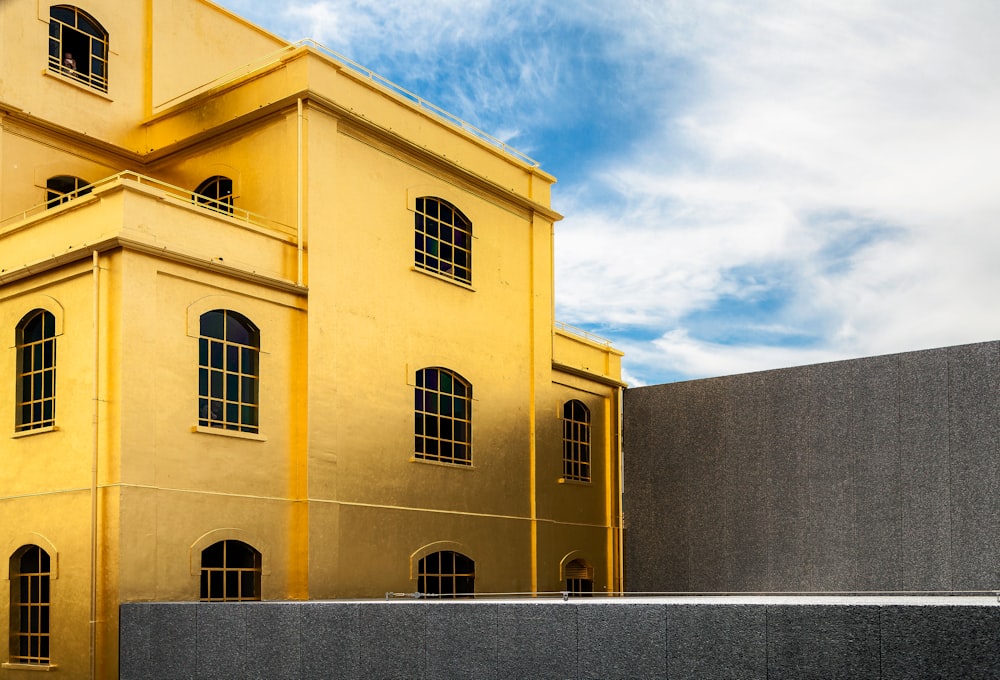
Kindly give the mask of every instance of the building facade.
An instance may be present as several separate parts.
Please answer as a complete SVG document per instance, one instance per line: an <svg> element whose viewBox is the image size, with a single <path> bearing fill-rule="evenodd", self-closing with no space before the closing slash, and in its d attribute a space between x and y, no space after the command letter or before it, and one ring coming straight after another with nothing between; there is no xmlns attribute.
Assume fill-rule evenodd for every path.
<svg viewBox="0 0 1000 680"><path fill-rule="evenodd" d="M0 446L0 594L10 614L0 618L0 637L10 641L0 678L55 666L68 677L116 677L119 603L136 601L325 599L416 592L440 594L621 590L619 436L620 354L607 343L554 321L551 177L536 164L313 44L289 44L205 0L91 1L84 6L21 2L0 4L0 331L8 337L0 367L0 421L9 429Z"/></svg>

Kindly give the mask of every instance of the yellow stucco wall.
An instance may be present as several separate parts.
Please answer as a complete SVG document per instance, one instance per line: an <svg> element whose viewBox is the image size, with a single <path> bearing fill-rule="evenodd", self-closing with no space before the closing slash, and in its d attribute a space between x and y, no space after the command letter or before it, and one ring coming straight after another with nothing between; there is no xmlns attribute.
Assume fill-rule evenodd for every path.
<svg viewBox="0 0 1000 680"><path fill-rule="evenodd" d="M262 553L261 597L267 599L370 597L417 590L416 565L429 552L454 549L474 559L479 593L525 593L563 589L563 565L579 557L593 567L595 592L621 589L618 541L620 352L553 324L552 228L559 215L548 205L552 177L372 83L312 47L287 48L280 59L259 60L283 46L281 41L202 0L172 3L95 1L84 8L111 33L110 85L106 96L45 71L47 4L0 3L0 52L7 67L0 82L0 337L0 429L0 549L0 571L7 577L10 556L23 545L39 544L59 565L52 582L52 661L67 678L115 677L117 665L117 605L123 601L199 599L200 551L219 540L241 539ZM245 437L198 426L198 336L200 314L213 309L236 310L260 328L260 433ZM453 369L473 385L472 465L445 465L414 458L414 390L416 371L429 367ZM57 316L56 428L15 436L16 326L27 313L42 307ZM472 281L464 284L414 267L414 209L421 196L436 196L457 205L474 225ZM591 481L562 480L562 405L573 398L584 402L592 415ZM192 201L194 187L215 174L233 179L235 209L230 216ZM46 210L46 180L61 174L97 183L89 194ZM20 677L29 671L7 665L0 677ZM0 600L10 603L9 580L2 580ZM10 619L2 616L0 638L9 639Z"/></svg>

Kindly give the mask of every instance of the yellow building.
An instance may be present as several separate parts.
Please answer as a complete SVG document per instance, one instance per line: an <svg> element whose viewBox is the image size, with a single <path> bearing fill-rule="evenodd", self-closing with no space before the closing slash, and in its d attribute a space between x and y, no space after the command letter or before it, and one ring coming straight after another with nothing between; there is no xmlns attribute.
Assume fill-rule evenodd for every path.
<svg viewBox="0 0 1000 680"><path fill-rule="evenodd" d="M85 7L21 1L0 3L0 327L6 340L0 365L0 421L9 431L0 441L0 594L10 614L0 618L0 635L9 641L0 678L24 677L28 671L57 668L66 677L117 677L117 606L124 601L383 597L388 591L442 594L620 590L619 445L620 354L605 342L554 323L552 178L528 159L369 72L312 44L289 44L205 0L89 0Z"/></svg>

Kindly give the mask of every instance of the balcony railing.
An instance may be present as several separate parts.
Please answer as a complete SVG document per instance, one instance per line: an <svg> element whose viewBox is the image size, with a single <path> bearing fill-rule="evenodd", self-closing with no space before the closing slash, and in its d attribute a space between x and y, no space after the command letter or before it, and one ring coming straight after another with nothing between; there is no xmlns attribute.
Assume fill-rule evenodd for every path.
<svg viewBox="0 0 1000 680"><path fill-rule="evenodd" d="M291 226L235 206L228 202L216 200L186 189L131 171L123 171L61 195L57 199L33 206L0 221L0 228L26 219L64 205L70 205L73 200L99 191L103 188L112 186L126 181L145 186L199 208L251 225L275 231L287 236L295 237L296 229Z"/></svg>
<svg viewBox="0 0 1000 680"><path fill-rule="evenodd" d="M105 93L108 91L108 82L105 75L97 73L84 73L76 69L63 65L57 56L50 55L48 61L50 71L54 72L78 82L98 91Z"/></svg>
<svg viewBox="0 0 1000 680"><path fill-rule="evenodd" d="M612 348L612 341L585 330L560 321L554 321L555 328L569 334L583 338L595 344L608 348Z"/></svg>

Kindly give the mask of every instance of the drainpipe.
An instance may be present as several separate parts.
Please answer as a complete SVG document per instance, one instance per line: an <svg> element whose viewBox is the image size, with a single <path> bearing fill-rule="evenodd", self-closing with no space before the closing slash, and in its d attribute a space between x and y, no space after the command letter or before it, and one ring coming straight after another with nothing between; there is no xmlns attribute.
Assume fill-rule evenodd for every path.
<svg viewBox="0 0 1000 680"><path fill-rule="evenodd" d="M304 109L302 97L297 99L297 232L297 285L301 286L304 284L303 265L304 254L303 249L304 193Z"/></svg>
<svg viewBox="0 0 1000 680"><path fill-rule="evenodd" d="M93 437L91 483L91 572L90 595L90 676L93 680L97 679L97 590L98 576L97 572L98 558L98 503L99 415L99 395L100 365L99 342L100 338L99 327L99 254L96 250L92 252L93 264L92 270L93 290L93 340L94 354L93 358L94 370L93 403Z"/></svg>

